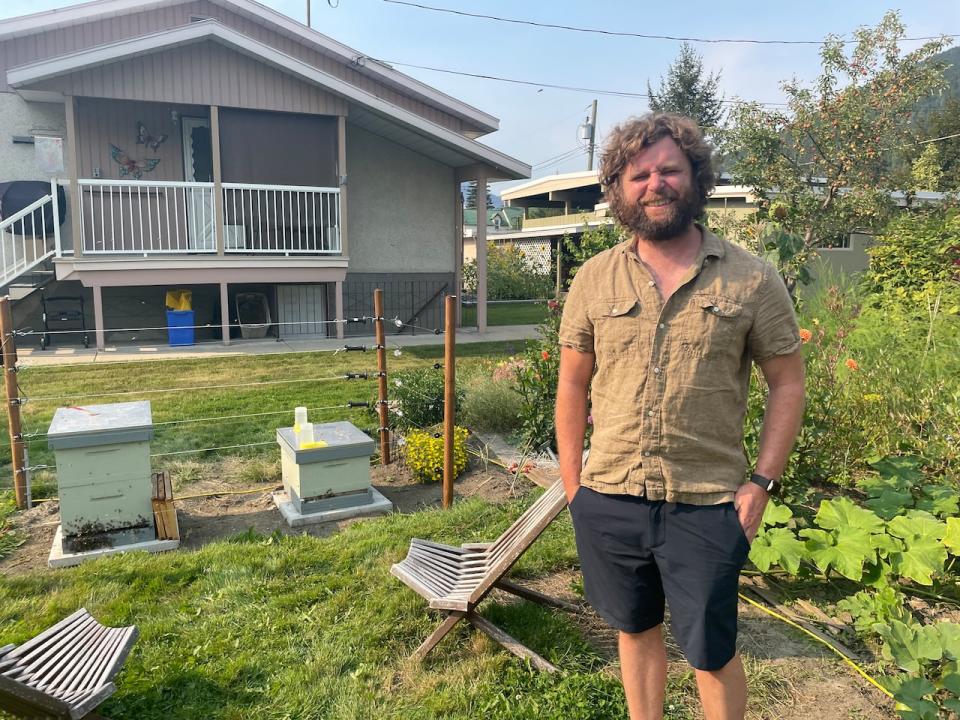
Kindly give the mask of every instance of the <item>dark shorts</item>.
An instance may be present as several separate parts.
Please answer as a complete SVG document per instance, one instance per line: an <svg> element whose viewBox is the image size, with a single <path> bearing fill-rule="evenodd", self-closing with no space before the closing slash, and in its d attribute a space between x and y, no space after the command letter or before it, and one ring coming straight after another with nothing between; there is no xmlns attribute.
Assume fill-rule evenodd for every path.
<svg viewBox="0 0 960 720"><path fill-rule="evenodd" d="M749 552L749 545L732 502L708 506L652 501L628 495L607 495L581 486L570 505L587 601L611 626L629 633L643 632L663 622L665 602L669 605L671 632L692 667L702 670L718 670L734 657L737 632L738 586L739 574Z"/></svg>

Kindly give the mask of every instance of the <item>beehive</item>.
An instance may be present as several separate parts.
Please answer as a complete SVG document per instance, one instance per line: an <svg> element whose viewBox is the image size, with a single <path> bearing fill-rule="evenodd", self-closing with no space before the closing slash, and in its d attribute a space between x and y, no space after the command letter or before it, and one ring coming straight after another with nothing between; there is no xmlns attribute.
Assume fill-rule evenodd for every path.
<svg viewBox="0 0 960 720"><path fill-rule="evenodd" d="M64 549L71 551L87 550L155 539L151 494L150 447L153 431L150 404L146 401L58 408L48 431L48 446L55 451Z"/></svg>
<svg viewBox="0 0 960 720"><path fill-rule="evenodd" d="M306 514L366 504L374 502L370 487L370 458L375 446L374 441L347 421L314 425L314 439L326 443L325 447L301 449L292 428L281 428L276 432L281 454L281 465L284 488L297 511L302 514Z"/></svg>

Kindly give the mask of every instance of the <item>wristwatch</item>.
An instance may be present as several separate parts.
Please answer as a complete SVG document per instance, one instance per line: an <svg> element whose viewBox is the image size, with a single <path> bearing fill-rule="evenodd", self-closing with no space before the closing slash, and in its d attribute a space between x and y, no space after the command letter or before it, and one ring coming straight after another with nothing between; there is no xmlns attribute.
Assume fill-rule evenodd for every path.
<svg viewBox="0 0 960 720"><path fill-rule="evenodd" d="M750 477L750 481L765 489L770 495L778 495L781 488L781 484L779 480L775 479L770 479L754 472Z"/></svg>

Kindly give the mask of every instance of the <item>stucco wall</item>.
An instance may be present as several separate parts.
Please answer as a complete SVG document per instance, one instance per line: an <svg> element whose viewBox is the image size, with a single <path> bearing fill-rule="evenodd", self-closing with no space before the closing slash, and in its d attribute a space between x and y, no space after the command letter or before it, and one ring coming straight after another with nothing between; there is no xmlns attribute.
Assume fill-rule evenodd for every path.
<svg viewBox="0 0 960 720"><path fill-rule="evenodd" d="M35 159L34 146L30 144L13 144L12 139L13 135L26 136L34 134L46 134L66 137L65 110L63 104L50 103L27 102L18 95L11 93L0 93L0 182L15 180L43 180L50 179L38 170ZM68 174L66 168L62 174L65 178ZM66 162L66 147L63 148Z"/></svg>
<svg viewBox="0 0 960 720"><path fill-rule="evenodd" d="M348 233L350 272L454 272L455 181L453 169L379 136L348 124L346 142L348 186Z"/></svg>

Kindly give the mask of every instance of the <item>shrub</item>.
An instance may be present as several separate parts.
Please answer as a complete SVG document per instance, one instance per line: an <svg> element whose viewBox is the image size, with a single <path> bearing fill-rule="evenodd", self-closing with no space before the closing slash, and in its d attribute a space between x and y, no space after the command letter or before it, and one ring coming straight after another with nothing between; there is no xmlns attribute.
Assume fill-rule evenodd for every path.
<svg viewBox="0 0 960 720"><path fill-rule="evenodd" d="M569 273L571 280L584 262L598 253L613 247L624 240L623 229L618 225L600 225L585 230L577 241L565 236L563 244L566 252L572 262Z"/></svg>
<svg viewBox="0 0 960 720"><path fill-rule="evenodd" d="M517 429L520 423L521 398L512 384L513 377L498 380L478 375L467 383L461 416L463 423L476 430L480 430L505 433ZM504 361L503 366L511 361Z"/></svg>
<svg viewBox="0 0 960 720"><path fill-rule="evenodd" d="M936 294L937 290L948 284L956 286L960 277L960 210L939 208L915 213L904 212L891 221L869 250L870 268L865 278L866 286L880 298L885 296L904 298L919 293Z"/></svg>
<svg viewBox="0 0 960 720"><path fill-rule="evenodd" d="M422 482L440 482L443 478L444 437L438 426L434 431L413 430L405 435L404 454L406 463L416 478ZM456 425L454 429L454 478L458 477L467 465L466 442L468 434L467 429Z"/></svg>
<svg viewBox="0 0 960 720"><path fill-rule="evenodd" d="M516 388L521 398L519 418L522 437L530 447L538 448L555 442L555 423L554 416L559 368L559 328L562 315L562 302L550 301L548 306L550 312L547 318L539 327L540 340L529 343L520 363L515 366Z"/></svg>
<svg viewBox="0 0 960 720"><path fill-rule="evenodd" d="M442 369L430 368L422 368L413 370L397 372L393 376L392 385L389 389L395 403L394 424L401 428L426 428L442 422L444 409L444 377ZM464 390L458 387L455 392L455 411L459 412L463 404Z"/></svg>
<svg viewBox="0 0 960 720"><path fill-rule="evenodd" d="M554 292L552 275L548 272L543 272L533 264L521 249L511 244L497 245L490 241L487 253L487 300L541 299L553 296ZM477 288L477 276L476 261L470 260L463 265L463 287L466 292L475 293Z"/></svg>

